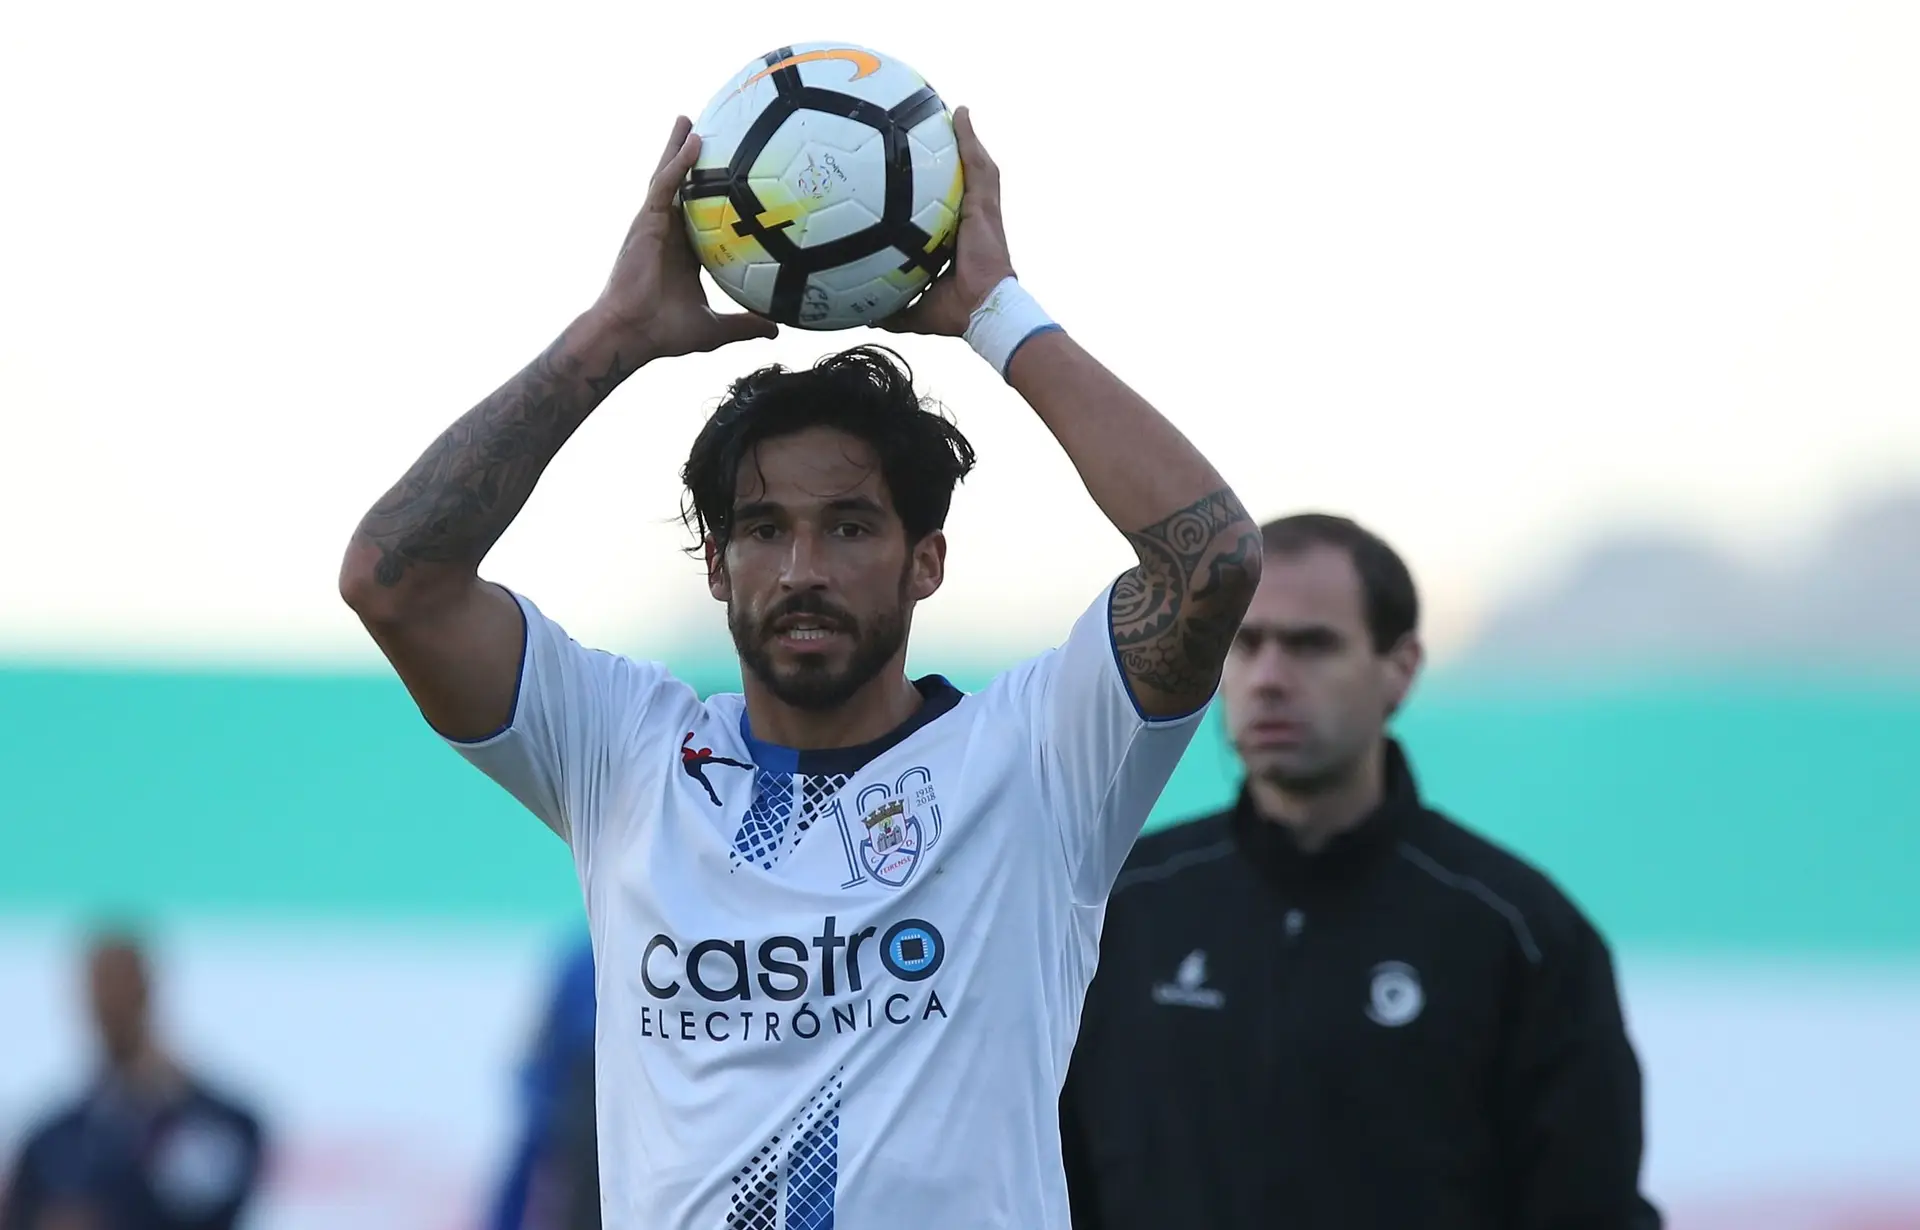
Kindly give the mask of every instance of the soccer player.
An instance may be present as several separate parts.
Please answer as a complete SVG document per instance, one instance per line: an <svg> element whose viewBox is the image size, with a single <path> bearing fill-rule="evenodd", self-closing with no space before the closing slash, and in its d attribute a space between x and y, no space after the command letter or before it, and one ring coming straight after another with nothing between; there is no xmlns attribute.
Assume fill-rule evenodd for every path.
<svg viewBox="0 0 1920 1230"><path fill-rule="evenodd" d="M702 700L662 665L583 648L531 602L476 572L559 448L615 386L650 363L776 332L761 318L710 310L673 199L699 148L679 119L603 292L534 362L449 428L362 521L344 558L341 589L410 691L428 723L569 843L587 907L596 960L598 1140L605 1223L617 1230L1067 1228L1057 1105L1111 882L1207 706L1261 566L1259 531L1220 476L1172 425L1050 320L1015 279L1001 220L999 175L962 108L954 117L966 181L955 265L891 327L967 339L1044 421L1137 559L1091 602L1062 643L964 696L938 674L910 680L903 666L912 612L942 584L949 502L974 453L954 425L920 406L908 374L880 348L853 348L804 371L767 367L738 379L695 439L684 470L688 511L742 663L743 691Z"/></svg>

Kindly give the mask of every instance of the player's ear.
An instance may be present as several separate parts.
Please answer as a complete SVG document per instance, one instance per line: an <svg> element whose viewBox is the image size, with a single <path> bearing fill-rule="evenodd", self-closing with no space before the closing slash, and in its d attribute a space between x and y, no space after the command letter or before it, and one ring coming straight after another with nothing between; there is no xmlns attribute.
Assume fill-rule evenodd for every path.
<svg viewBox="0 0 1920 1230"><path fill-rule="evenodd" d="M1416 633L1408 633L1382 658L1382 667L1385 672L1386 717L1390 718L1400 709L1409 693L1424 659L1424 649Z"/></svg>
<svg viewBox="0 0 1920 1230"><path fill-rule="evenodd" d="M944 564L946 552L946 542L943 531L936 529L923 536L913 547L909 565L908 592L911 599L917 602L930 597L939 589L944 579Z"/></svg>
<svg viewBox="0 0 1920 1230"><path fill-rule="evenodd" d="M724 553L717 543L713 536L709 534L702 540L708 576L709 587L712 597L721 602L729 602L731 595L730 581L725 568Z"/></svg>

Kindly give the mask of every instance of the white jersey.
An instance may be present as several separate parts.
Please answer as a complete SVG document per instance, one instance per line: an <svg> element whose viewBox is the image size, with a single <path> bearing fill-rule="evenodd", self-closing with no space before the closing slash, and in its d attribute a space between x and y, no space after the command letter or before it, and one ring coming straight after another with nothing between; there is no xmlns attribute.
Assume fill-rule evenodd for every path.
<svg viewBox="0 0 1920 1230"><path fill-rule="evenodd" d="M528 635L511 725L488 739L453 745L570 843L585 899L595 953L598 1152L604 1223L613 1230L982 1230L1067 1230L1069 1219L1056 1113L1111 884L1201 718L1144 719L1121 673L1109 630L1110 589L1078 621L1065 644L1005 672L978 694L962 694L937 675L917 682L927 701L904 727L862 748L798 752L754 739L739 693L702 699L660 665L582 648L523 598Z"/></svg>

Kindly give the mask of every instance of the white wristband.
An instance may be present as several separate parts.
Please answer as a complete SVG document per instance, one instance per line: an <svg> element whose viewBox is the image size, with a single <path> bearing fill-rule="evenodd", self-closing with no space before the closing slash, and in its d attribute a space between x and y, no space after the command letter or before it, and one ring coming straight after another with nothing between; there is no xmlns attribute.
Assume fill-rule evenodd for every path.
<svg viewBox="0 0 1920 1230"><path fill-rule="evenodd" d="M1012 275L1001 281L971 315L964 336L970 346L1005 378L1014 355L1025 342L1040 334L1061 329Z"/></svg>

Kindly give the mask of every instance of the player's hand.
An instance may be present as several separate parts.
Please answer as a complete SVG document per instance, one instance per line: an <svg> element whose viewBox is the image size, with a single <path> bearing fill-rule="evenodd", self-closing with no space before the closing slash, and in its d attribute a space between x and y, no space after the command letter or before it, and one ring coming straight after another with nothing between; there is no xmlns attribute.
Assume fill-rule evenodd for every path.
<svg viewBox="0 0 1920 1230"><path fill-rule="evenodd" d="M971 315L1003 279L1013 274L1002 216L1000 171L982 145L973 126L969 109L963 106L955 110L953 123L962 164L963 188L954 262L911 306L877 323L889 331L959 336L965 332Z"/></svg>
<svg viewBox="0 0 1920 1230"><path fill-rule="evenodd" d="M647 190L644 204L632 224L593 312L630 335L648 360L711 350L736 341L777 336L777 325L763 317L744 312L714 312L699 279L700 268L688 236L676 195L699 154L700 142L689 119L679 116Z"/></svg>

